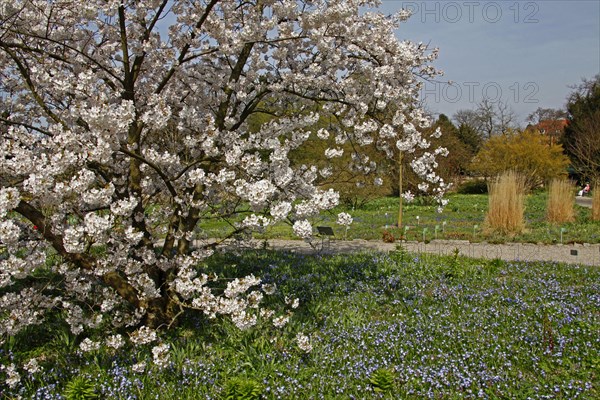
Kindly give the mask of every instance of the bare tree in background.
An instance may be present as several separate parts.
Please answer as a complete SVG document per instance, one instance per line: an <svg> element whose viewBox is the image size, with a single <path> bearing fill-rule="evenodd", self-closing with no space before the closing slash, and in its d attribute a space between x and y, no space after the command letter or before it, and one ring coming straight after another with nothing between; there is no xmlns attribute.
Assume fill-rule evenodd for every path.
<svg viewBox="0 0 600 400"><path fill-rule="evenodd" d="M509 104L501 101L493 102L486 98L484 98L478 105L476 110L482 121L482 130L484 135L484 139L490 139L493 135L506 133L510 129L516 127L516 114Z"/></svg>
<svg viewBox="0 0 600 400"><path fill-rule="evenodd" d="M567 118L567 112L561 109L545 108L538 107L535 111L528 115L527 122L534 124L538 124L542 121L551 120L559 120Z"/></svg>
<svg viewBox="0 0 600 400"><path fill-rule="evenodd" d="M490 138L494 135L505 133L511 129L517 128L517 117L513 109L507 102L500 101L492 101L488 98L484 98L477 105L475 109L471 110L466 109L457 111L452 117L458 126L464 125L468 126L477 132L482 139L486 140Z"/></svg>

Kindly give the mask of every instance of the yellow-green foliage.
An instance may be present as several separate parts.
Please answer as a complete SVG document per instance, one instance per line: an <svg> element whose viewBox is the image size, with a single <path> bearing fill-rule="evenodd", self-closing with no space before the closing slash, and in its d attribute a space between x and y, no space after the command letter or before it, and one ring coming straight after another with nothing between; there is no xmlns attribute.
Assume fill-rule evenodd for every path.
<svg viewBox="0 0 600 400"><path fill-rule="evenodd" d="M489 185L489 206L485 221L485 229L503 234L516 234L522 232L524 228L524 209L525 187L523 177L514 171L508 171L498 176L491 181Z"/></svg>
<svg viewBox="0 0 600 400"><path fill-rule="evenodd" d="M574 209L575 187L573 183L565 179L553 179L550 184L549 189L549 194L547 208L547 220L552 223L558 223L573 222L575 219Z"/></svg>
<svg viewBox="0 0 600 400"><path fill-rule="evenodd" d="M470 167L472 171L483 176L496 176L509 169L517 172L524 177L526 187L531 189L551 180L565 175L569 160L564 154L561 145L551 143L546 136L536 131L527 130L522 132L510 132L490 138L475 157Z"/></svg>

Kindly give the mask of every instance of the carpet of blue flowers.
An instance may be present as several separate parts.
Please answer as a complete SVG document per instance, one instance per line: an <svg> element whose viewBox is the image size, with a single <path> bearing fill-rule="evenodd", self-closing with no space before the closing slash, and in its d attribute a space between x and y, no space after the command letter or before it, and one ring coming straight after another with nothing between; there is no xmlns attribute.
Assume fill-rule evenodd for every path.
<svg viewBox="0 0 600 400"><path fill-rule="evenodd" d="M88 398L117 399L220 399L232 394L233 382L242 382L254 387L255 398L276 399L369 399L373 398L432 399L594 399L600 397L598 373L600 365L600 268L550 263L514 263L408 254L400 250L394 253L326 256L310 256L262 251L215 256L206 267L221 274L252 272L278 287L281 304L287 296L300 298L300 306L283 331L260 325L247 331L239 331L226 321L210 321L190 315L166 340L171 344L170 365L162 369L152 366L150 351L135 349L113 352L106 350L83 354L77 351L77 339L57 330L44 344L25 346L26 337L13 338L2 346L0 357L4 366L36 356L40 361L40 370L32 373L20 372L20 382L12 388L1 383L0 398L64 399L88 388ZM294 339L298 331L310 336L312 352L300 351ZM390 375L390 385L377 384L378 375ZM148 366L141 373L138 366L146 361ZM3 383L7 373L1 372Z"/></svg>

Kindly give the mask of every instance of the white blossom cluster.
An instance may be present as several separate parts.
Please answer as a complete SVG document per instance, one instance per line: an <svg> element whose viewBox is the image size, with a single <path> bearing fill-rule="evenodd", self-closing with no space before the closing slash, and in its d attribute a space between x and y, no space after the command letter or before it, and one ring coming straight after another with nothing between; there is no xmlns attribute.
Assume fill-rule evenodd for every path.
<svg viewBox="0 0 600 400"><path fill-rule="evenodd" d="M309 337L301 333L298 333L296 337L296 341L299 348L304 352L309 353L311 352L313 348L311 343Z"/></svg>
<svg viewBox="0 0 600 400"><path fill-rule="evenodd" d="M299 220L294 222L293 226L293 230L295 234L299 237L306 239L311 237L313 232L312 231L312 227L311 223L307 220L303 219L305 220Z"/></svg>
<svg viewBox="0 0 600 400"><path fill-rule="evenodd" d="M43 371L43 367L39 365L39 361L35 358L32 358L26 362L23 366L24 369L31 375L33 375L39 372Z"/></svg>
<svg viewBox="0 0 600 400"><path fill-rule="evenodd" d="M168 366L169 360L169 351L170 345L165 343L152 347L153 360L154 364L161 368Z"/></svg>
<svg viewBox="0 0 600 400"><path fill-rule="evenodd" d="M93 341L89 338L85 338L80 344L79 347L81 351L86 352L90 352L95 351L100 349L100 343L98 342Z"/></svg>
<svg viewBox="0 0 600 400"><path fill-rule="evenodd" d="M10 388L15 388L20 381L21 381L21 377L14 363L6 365L0 365L0 371L4 371L6 375L5 384Z"/></svg>
<svg viewBox="0 0 600 400"><path fill-rule="evenodd" d="M142 326L131 334L130 337L131 342L137 345L143 345L151 343L157 340L157 336L156 332L152 329L146 326Z"/></svg>
<svg viewBox="0 0 600 400"><path fill-rule="evenodd" d="M16 188L12 187L2 187L0 190L0 218L6 218L7 212L15 208L18 204L20 200L20 196L19 192Z"/></svg>
<svg viewBox="0 0 600 400"><path fill-rule="evenodd" d="M193 241L199 223L207 219L229 222L228 238L245 231L260 230L280 220L293 221L293 231L303 239L313 235L309 218L338 204L338 193L318 187L322 179L333 175L327 166L291 162L290 153L302 151L314 130L318 139L329 141L324 159L349 156L344 146L353 145L350 168L369 175L377 166L360 152L363 147L373 145L391 157L397 148L408 153L430 146L419 132L431 123L417 101L422 79L438 75L431 65L437 54L426 46L396 39L394 32L407 17L405 11L391 17L366 9L377 3L360 0L315 0L250 2L233 0L215 2L166 1L123 2L96 0L2 2L0 9L0 268L0 335L6 336L43 321L49 309L59 309L75 335L102 326L132 329L131 342L155 343L150 330L170 324L167 310L176 307L195 309L210 317L227 314L242 329L265 317L275 326L283 326L290 317L259 308L267 289L258 290L259 278L248 277L232 281L223 295L210 288L211 278L203 270L203 261L212 250ZM411 165L436 196L442 195L446 184L435 175L436 157L445 155L444 149L429 149ZM41 267L58 278L51 282L27 278ZM389 108L397 111L385 124L373 116ZM159 347L153 360L160 365L168 361ZM81 351L92 351L100 342L82 342ZM123 344L115 337L103 344L115 349ZM324 120L337 121L326 129L314 127ZM269 119L251 118L261 111Z"/></svg>
<svg viewBox="0 0 600 400"><path fill-rule="evenodd" d="M260 307L265 295L273 295L276 291L276 286L272 284L263 284L260 290L250 290L261 285L261 280L252 275L242 278L236 278L227 283L222 295L215 294L207 284L212 280L216 281L217 277L210 277L204 274L198 277L195 271L190 268L182 268L174 283L177 290L185 301L189 302L189 307L200 310L209 318L215 318L220 315L229 316L234 324L240 329L244 330L256 325L259 316L263 319L269 319L273 316L273 312ZM290 303L291 308L298 308L298 299ZM151 337L147 335L143 337Z"/></svg>
<svg viewBox="0 0 600 400"><path fill-rule="evenodd" d="M345 227L349 227L352 223L353 219L350 214L343 212L342 212L338 214L337 219L337 224Z"/></svg>

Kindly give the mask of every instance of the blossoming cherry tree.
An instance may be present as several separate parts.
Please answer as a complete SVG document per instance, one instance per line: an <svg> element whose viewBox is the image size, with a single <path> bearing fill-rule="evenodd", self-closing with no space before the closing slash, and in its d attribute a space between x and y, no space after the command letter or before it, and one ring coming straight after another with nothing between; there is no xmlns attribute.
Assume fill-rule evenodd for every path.
<svg viewBox="0 0 600 400"><path fill-rule="evenodd" d="M207 220L230 221L228 237L284 220L295 221L292 228L301 238L312 234L309 218L338 204L337 192L319 188L319 167L293 164L288 156L292 150L301 149L311 135L323 138L334 135L339 142L350 142L358 155L362 146L376 143L382 152L393 154L393 146L408 152L428 144L419 131L431 123L417 102L421 81L437 74L430 64L436 54L423 45L398 40L393 32L408 15L407 11L391 17L372 11L375 1L343 0L86 0L0 0L0 335L11 335L29 325L42 323L50 310L60 310L75 335L97 327L119 327L137 331L171 326L182 310L197 310L210 318L227 314L241 328L253 325L263 315L282 318L257 307L264 292L259 278L252 276L234 280L218 293L213 289L214 278L200 268L213 249L209 243L192 246L200 222ZM436 154L432 151L414 163L415 170L430 183L440 183L432 173ZM316 122L325 117L337 122L326 132L313 130ZM257 112L271 116L255 130L248 125ZM335 157L342 150L328 147L323 157ZM378 117L393 105L394 113L386 120ZM154 356L162 359L162 348Z"/></svg>

